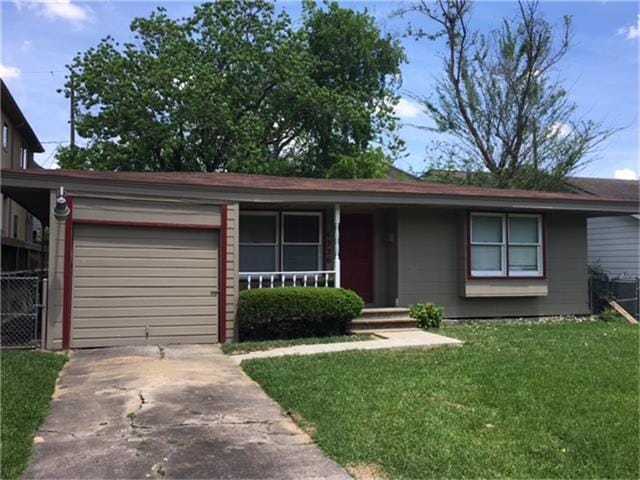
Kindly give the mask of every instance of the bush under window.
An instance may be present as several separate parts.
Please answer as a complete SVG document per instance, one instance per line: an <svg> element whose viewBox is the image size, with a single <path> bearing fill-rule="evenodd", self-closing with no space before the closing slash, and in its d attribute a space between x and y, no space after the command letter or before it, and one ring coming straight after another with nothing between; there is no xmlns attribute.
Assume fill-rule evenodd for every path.
<svg viewBox="0 0 640 480"><path fill-rule="evenodd" d="M410 316L415 319L419 328L439 328L443 318L444 308L436 305L430 302L426 303L413 305L410 306Z"/></svg>
<svg viewBox="0 0 640 480"><path fill-rule="evenodd" d="M346 333L349 322L360 315L364 305L363 300L351 290L332 288L290 287L286 288L253 289L241 292L238 306L237 321L240 341L283 339L339 335Z"/></svg>

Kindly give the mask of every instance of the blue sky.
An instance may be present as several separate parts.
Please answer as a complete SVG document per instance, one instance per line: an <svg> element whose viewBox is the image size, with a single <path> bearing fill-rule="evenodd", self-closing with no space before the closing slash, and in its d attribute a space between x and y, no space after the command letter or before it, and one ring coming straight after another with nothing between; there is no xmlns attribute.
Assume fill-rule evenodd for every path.
<svg viewBox="0 0 640 480"><path fill-rule="evenodd" d="M64 83L64 65L70 62L75 54L97 44L108 33L122 42L131 39L129 23L135 16L145 16L158 5L166 7L172 16L188 15L194 2L127 2L123 1L79 2L69 0L38 3L4 0L1 4L2 58L0 65L0 75L6 82L47 150L36 159L47 167L55 167L53 152L57 144L64 144L69 138L67 101L55 91ZM557 74L564 80L572 100L578 104L581 117L604 121L608 127L625 127L608 141L597 159L582 170L580 175L607 177L631 177L639 173L639 111L640 99L638 86L640 33L638 2L554 2L541 2L540 9L551 22L559 22L563 15L572 15L574 23L573 47L559 66ZM409 62L402 67L403 74L402 99L397 111L405 125L400 133L407 144L407 157L397 162L398 167L420 171L426 166L426 148L433 135L414 128L409 124L428 124L428 120L415 102L410 99L410 94L428 95L440 70L442 46L436 43L403 39ZM341 2L355 9L366 8L374 14L384 32L401 35L407 22L424 23L421 18L390 18L390 13L403 3L375 1L371 2ZM517 5L510 1L497 2L476 2L471 25L485 31L495 27L502 17L513 15ZM300 11L300 2L279 2L279 6L289 11L295 19Z"/></svg>

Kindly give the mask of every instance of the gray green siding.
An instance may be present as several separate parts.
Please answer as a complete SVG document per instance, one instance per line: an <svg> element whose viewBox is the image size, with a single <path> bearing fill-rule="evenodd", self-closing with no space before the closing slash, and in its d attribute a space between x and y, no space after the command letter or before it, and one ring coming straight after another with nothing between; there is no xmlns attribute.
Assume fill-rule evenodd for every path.
<svg viewBox="0 0 640 480"><path fill-rule="evenodd" d="M432 301L445 307L445 316L452 318L514 317L588 313L586 217L576 214L549 213L545 214L548 295L531 297L510 297L466 298L462 296L465 274L466 232L465 211L457 209L403 208L398 213L399 300L402 306L420 302Z"/></svg>

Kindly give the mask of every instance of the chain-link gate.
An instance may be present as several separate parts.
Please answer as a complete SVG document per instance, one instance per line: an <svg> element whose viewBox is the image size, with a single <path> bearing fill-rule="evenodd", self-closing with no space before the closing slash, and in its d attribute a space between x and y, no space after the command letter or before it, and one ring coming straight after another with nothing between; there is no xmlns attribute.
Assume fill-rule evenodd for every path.
<svg viewBox="0 0 640 480"><path fill-rule="evenodd" d="M34 348L39 344L40 336L40 303L39 278L34 276L22 276L2 275L0 279L1 283L1 311L0 346L4 348Z"/></svg>
<svg viewBox="0 0 640 480"><path fill-rule="evenodd" d="M592 313L598 313L608 307L607 299L613 299L635 318L640 320L640 278L636 277L609 277L604 274L591 275L590 282L590 294Z"/></svg>

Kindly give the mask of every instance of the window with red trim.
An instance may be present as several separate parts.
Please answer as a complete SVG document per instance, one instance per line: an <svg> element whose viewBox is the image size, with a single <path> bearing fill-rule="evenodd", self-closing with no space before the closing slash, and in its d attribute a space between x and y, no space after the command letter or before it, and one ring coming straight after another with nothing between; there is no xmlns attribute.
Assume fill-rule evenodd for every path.
<svg viewBox="0 0 640 480"><path fill-rule="evenodd" d="M472 277L540 277L544 276L543 267L543 250L542 215L536 214L473 212L469 218L469 272Z"/></svg>

